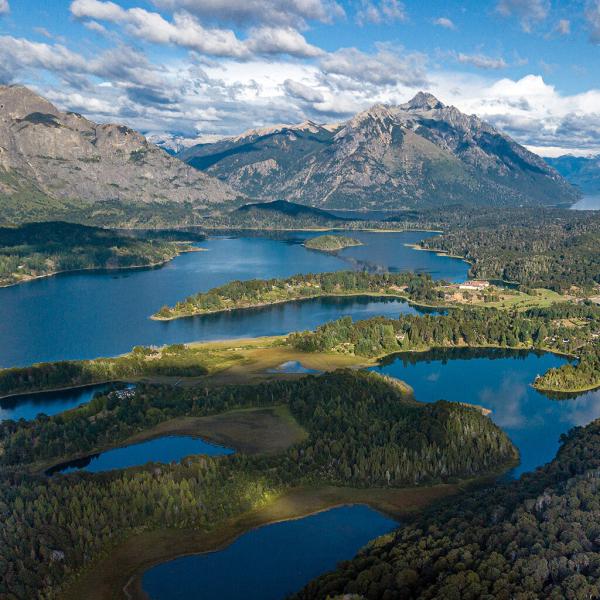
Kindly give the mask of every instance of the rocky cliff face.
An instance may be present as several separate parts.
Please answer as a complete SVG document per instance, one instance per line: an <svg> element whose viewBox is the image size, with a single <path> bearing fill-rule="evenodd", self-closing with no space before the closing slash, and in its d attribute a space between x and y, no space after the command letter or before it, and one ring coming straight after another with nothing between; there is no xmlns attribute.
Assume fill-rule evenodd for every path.
<svg viewBox="0 0 600 600"><path fill-rule="evenodd" d="M241 195L226 184L207 174L194 169L150 143L140 134L122 125L94 123L78 114L61 112L48 101L22 86L0 86L0 205L6 212L20 214L24 219L32 210L35 217L44 217L44 211L108 201L126 204L171 203L189 203L195 209L204 209L216 204L230 203Z"/></svg>
<svg viewBox="0 0 600 600"><path fill-rule="evenodd" d="M193 166L217 177L247 195L264 200L279 198L332 208L394 208L441 205L459 202L484 205L567 204L576 199L577 193L560 175L540 158L475 116L464 114L454 107L446 106L431 94L419 93L411 101L398 106L376 105L340 125L324 126L309 122L293 126L284 126L250 131L243 135L187 149L178 156Z"/></svg>

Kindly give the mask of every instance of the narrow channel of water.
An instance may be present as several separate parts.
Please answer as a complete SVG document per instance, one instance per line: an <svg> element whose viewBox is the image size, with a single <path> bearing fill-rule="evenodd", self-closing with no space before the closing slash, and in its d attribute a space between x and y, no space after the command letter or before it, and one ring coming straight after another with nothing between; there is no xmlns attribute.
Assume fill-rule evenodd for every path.
<svg viewBox="0 0 600 600"><path fill-rule="evenodd" d="M202 439L189 436L166 436L117 448L60 464L48 469L47 474L52 475L59 473L65 474L83 470L94 473L143 465L149 462L169 463L174 461L178 461L187 456L201 454L211 456L227 455L234 453L232 449L212 444Z"/></svg>

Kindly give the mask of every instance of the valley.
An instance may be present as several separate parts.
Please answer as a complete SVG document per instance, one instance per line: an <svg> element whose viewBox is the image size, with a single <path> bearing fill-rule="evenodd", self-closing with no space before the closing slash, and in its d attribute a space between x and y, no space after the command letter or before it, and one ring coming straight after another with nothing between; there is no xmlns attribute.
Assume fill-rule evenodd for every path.
<svg viewBox="0 0 600 600"><path fill-rule="evenodd" d="M597 432L600 421L600 214L581 204L582 192L593 188L595 159L544 159L485 120L420 91L406 102L375 103L347 113L337 123L291 122L164 149L150 142L162 133L143 135L132 128L62 110L27 86L0 85L0 443L0 597L14 599L221 599L430 598L596 597ZM96 3L134 31L144 10ZM219 122L219 112L192 111L198 124ZM176 105L161 99L156 103L170 112Z"/></svg>

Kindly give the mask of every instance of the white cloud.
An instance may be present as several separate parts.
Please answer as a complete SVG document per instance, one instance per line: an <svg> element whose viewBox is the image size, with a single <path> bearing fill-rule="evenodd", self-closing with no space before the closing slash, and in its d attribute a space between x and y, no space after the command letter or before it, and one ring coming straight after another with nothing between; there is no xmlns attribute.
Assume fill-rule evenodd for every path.
<svg viewBox="0 0 600 600"><path fill-rule="evenodd" d="M403 22L408 19L404 4L398 0L381 0L377 3L372 0L362 0L360 7L356 14L356 23L363 25L368 22L376 24L396 22Z"/></svg>
<svg viewBox="0 0 600 600"><path fill-rule="evenodd" d="M320 62L321 68L325 75L337 75L345 77L356 82L380 85L394 85L398 84L411 85L422 85L426 80L424 67L426 59L424 55L417 53L409 53L400 48L385 44L377 44L377 53L369 54L354 48L343 48L327 55Z"/></svg>
<svg viewBox="0 0 600 600"><path fill-rule="evenodd" d="M261 27L250 31L250 36L245 44L249 51L258 54L288 54L292 56L303 57L313 57L320 56L324 54L322 50L308 43L300 33L291 27Z"/></svg>
<svg viewBox="0 0 600 600"><path fill-rule="evenodd" d="M513 15L518 16L522 29L529 33L534 25L542 21L547 17L549 10L549 0L499 0L496 5L496 9L499 14L507 17Z"/></svg>
<svg viewBox="0 0 600 600"><path fill-rule="evenodd" d="M503 58L495 58L480 54L474 54L458 53L456 55L456 59L459 63L471 65L481 69L494 70L504 69L508 66L506 62Z"/></svg>
<svg viewBox="0 0 600 600"><path fill-rule="evenodd" d="M595 44L600 44L600 0L589 0L586 7L585 16L589 29L590 41Z"/></svg>
<svg viewBox="0 0 600 600"><path fill-rule="evenodd" d="M9 0L0 0L0 15L9 13L10 11L10 7L8 1Z"/></svg>
<svg viewBox="0 0 600 600"><path fill-rule="evenodd" d="M554 30L560 35L567 35L571 33L571 24L570 20L566 19L560 19L556 25Z"/></svg>
<svg viewBox="0 0 600 600"><path fill-rule="evenodd" d="M248 59L254 54L287 54L300 57L313 57L322 54L321 50L307 42L299 32L290 27L260 27L251 30L247 40L240 40L231 29L206 28L191 14L184 12L178 12L173 15L173 20L169 21L158 13L139 8L124 9L114 3L97 0L74 0L71 5L71 11L74 16L81 19L98 19L125 26L131 35L155 44L171 44L209 55L242 59Z"/></svg>
<svg viewBox="0 0 600 600"><path fill-rule="evenodd" d="M157 7L174 11L185 10L204 20L241 25L267 24L271 26L278 25L291 25L303 28L308 20L328 23L345 15L343 8L333 0L152 0Z"/></svg>
<svg viewBox="0 0 600 600"><path fill-rule="evenodd" d="M285 79L283 86L287 94L292 97L301 100L312 103L317 103L325 101L324 93L312 86L309 86L291 79Z"/></svg>
<svg viewBox="0 0 600 600"><path fill-rule="evenodd" d="M435 19L434 18L433 24L442 27L446 29L455 30L456 30L456 27L454 23L451 19L444 17L440 17Z"/></svg>

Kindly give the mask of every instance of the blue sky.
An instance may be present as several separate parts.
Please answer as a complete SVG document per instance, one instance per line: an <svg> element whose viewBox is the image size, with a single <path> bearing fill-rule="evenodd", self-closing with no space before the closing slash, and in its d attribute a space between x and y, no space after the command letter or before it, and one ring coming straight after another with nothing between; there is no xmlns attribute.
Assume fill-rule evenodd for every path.
<svg viewBox="0 0 600 600"><path fill-rule="evenodd" d="M95 120L122 122L162 138L194 139L235 134L252 127L309 119L321 122L341 121L377 102L401 103L423 88L467 113L475 113L544 155L600 153L600 87L598 61L600 50L600 0L495 0L485 1L315 0L23 0L0 0L0 82L29 85L65 109L76 110Z"/></svg>

